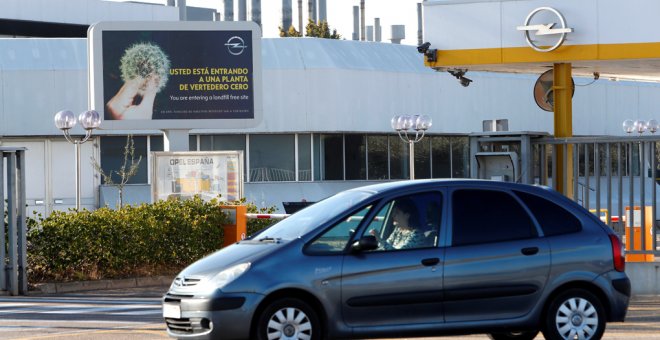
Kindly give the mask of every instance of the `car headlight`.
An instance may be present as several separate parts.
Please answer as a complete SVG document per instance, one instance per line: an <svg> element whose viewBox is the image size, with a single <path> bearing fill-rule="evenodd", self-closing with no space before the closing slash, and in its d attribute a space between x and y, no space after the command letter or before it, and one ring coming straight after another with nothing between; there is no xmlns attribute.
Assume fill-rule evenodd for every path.
<svg viewBox="0 0 660 340"><path fill-rule="evenodd" d="M205 282L199 287L200 291L207 292L212 292L225 286L236 279L246 271L250 268L250 263L242 263L228 268L220 272L214 276L209 280Z"/></svg>

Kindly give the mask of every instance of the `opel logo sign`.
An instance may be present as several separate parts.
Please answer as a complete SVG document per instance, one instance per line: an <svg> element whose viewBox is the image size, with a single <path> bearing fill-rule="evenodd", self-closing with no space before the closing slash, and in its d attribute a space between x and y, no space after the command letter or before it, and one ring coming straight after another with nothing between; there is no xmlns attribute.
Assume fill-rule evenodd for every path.
<svg viewBox="0 0 660 340"><path fill-rule="evenodd" d="M229 53L236 56L242 54L243 52L247 47L244 42L244 40L240 37L238 36L234 36L229 39L225 45L227 48Z"/></svg>
<svg viewBox="0 0 660 340"><path fill-rule="evenodd" d="M535 50L541 52L549 52L554 50L561 46L565 40L567 34L573 32L573 28L568 28L565 19L561 13L553 8L547 7L540 7L532 11L525 20L524 26L518 26L516 30L524 31L526 41L529 46ZM532 24L532 20L538 13L548 13L558 19L560 27L556 28L557 22L536 24ZM549 36L557 40L551 47L544 47L548 44L542 44L538 41L536 41L530 37L530 32L534 32L536 37Z"/></svg>

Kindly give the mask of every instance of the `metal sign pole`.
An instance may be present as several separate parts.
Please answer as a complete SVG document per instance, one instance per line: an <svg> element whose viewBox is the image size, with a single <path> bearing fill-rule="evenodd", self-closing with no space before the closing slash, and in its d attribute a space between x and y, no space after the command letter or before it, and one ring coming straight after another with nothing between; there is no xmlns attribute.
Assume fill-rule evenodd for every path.
<svg viewBox="0 0 660 340"><path fill-rule="evenodd" d="M17 244L18 246L17 231L16 200L15 196L17 187L16 170L16 153L11 153L8 160L7 169L9 175L8 182L8 220L9 227L8 228L9 235L8 239L9 245L9 291L11 295L18 295L18 253Z"/></svg>
<svg viewBox="0 0 660 340"><path fill-rule="evenodd" d="M4 173L4 163L5 153L0 151L0 211L3 215L2 233L0 233L0 290L7 290L6 264L5 259L6 249L5 238L6 238L4 222L4 213L5 209L4 196L5 198L4 191L5 178Z"/></svg>
<svg viewBox="0 0 660 340"><path fill-rule="evenodd" d="M18 209L17 224L18 233L17 237L19 242L18 249L18 286L19 294L23 295L27 295L28 291L27 266L27 235L26 212L26 193L25 160L25 151L20 149L17 153L18 177L17 195L16 199Z"/></svg>

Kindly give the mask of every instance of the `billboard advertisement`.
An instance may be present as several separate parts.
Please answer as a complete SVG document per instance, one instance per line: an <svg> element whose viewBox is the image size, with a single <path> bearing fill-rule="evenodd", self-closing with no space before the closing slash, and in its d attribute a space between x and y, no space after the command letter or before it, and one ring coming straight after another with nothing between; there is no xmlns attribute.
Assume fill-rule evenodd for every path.
<svg viewBox="0 0 660 340"><path fill-rule="evenodd" d="M152 182L152 198L153 202L175 198L180 199L186 199L198 195L205 200L210 200L219 196L221 201L230 201L243 198L243 151L216 151L214 152L152 152L153 171Z"/></svg>
<svg viewBox="0 0 660 340"><path fill-rule="evenodd" d="M260 31L259 26L252 22L103 22L90 27L89 51L91 107L103 116L102 129L172 129L209 128L238 128L255 126L261 120L261 68Z"/></svg>

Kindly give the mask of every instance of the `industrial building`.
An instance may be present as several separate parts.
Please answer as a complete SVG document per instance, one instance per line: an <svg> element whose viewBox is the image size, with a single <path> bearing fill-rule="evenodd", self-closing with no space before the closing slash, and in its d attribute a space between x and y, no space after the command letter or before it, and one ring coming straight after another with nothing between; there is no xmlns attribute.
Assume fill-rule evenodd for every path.
<svg viewBox="0 0 660 340"><path fill-rule="evenodd" d="M423 139L415 145L415 178L470 178L469 134L483 131L485 121L507 119L509 131L531 131L541 134L553 135L552 114L539 109L532 96L532 88L539 74L519 74L472 72L466 75L472 82L465 88L449 74L427 68L416 47L379 42L297 38L262 39L263 81L263 119L257 126L246 129L226 129L221 125L189 130L190 150L242 150L245 157L245 197L260 206L282 208L282 201L316 201L342 190L376 182L409 178L408 147L390 126L390 119L397 114L428 114L434 122ZM99 21L175 21L181 18L181 8L133 3L121 3L96 0L61 0L55 1L17 0L0 4L0 48L0 146L26 147L27 192L28 210L44 213L74 207L74 148L53 124L53 115L64 108L80 113L88 108L88 77L87 40L79 35L90 24ZM660 103L660 86L651 82L629 82L575 78L574 106L574 135L624 135L620 122L626 119L650 119ZM101 125L90 141L82 145L82 207L89 209L116 204L115 188L104 184L92 165L91 158L99 162L105 171L116 170L123 160L123 148L128 133L133 135L137 155L142 156L141 169L127 188L125 199L128 203L149 202L151 195L150 151L163 151L163 132L158 130L107 130ZM191 21L197 14L209 20L218 16L207 10L197 9L186 14ZM71 134L84 135L83 130L77 126Z"/></svg>

